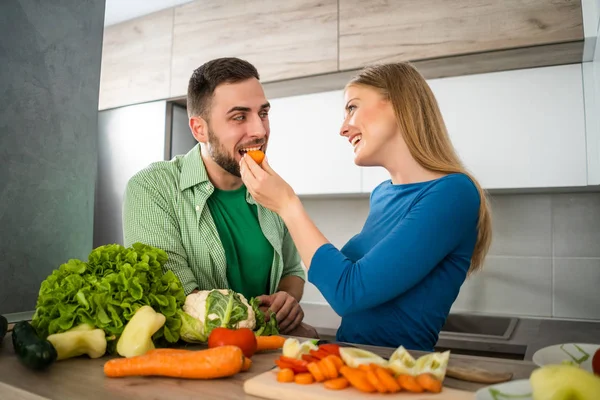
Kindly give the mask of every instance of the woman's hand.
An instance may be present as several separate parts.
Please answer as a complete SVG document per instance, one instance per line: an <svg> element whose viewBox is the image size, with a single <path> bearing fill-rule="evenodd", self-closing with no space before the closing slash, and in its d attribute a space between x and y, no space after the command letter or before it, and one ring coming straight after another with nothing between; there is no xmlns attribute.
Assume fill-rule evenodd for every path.
<svg viewBox="0 0 600 400"><path fill-rule="evenodd" d="M288 208L294 204L298 199L291 186L276 173L271 168L266 157L262 163L262 168L250 157L244 154L240 163L241 178L250 193L259 204L275 212L280 215Z"/></svg>

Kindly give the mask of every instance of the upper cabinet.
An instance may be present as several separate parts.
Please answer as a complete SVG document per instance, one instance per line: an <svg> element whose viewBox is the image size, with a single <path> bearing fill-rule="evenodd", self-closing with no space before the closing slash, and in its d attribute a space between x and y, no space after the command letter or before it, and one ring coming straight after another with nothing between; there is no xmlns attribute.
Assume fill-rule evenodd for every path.
<svg viewBox="0 0 600 400"><path fill-rule="evenodd" d="M529 69L431 80L428 82L436 97L451 139L465 166L480 182L485 189L507 189L569 187L586 186L588 182L587 170L585 113L581 63L563 66ZM380 168L368 168L363 171L363 191L368 192L389 176Z"/></svg>
<svg viewBox="0 0 600 400"><path fill-rule="evenodd" d="M189 77L195 69L205 62L218 57L240 57L253 63L258 69L262 82L277 87L278 95L285 96L340 90L355 70L374 63L411 60L428 79L582 62L584 54L584 44L596 39L592 36L583 36L582 2L573 0L505 0L501 1L479 0L364 1L352 0L197 0L106 28L100 92L100 109L169 98L185 98Z"/></svg>
<svg viewBox="0 0 600 400"><path fill-rule="evenodd" d="M577 42L577 46L582 50L583 29L581 5L579 1L565 0L532 0L528 1L516 0L491 1L475 0L457 0L385 1L339 0L340 27L339 38L339 66L341 70L358 68L371 63L424 60L482 53L502 50L571 42ZM536 48L528 48L527 52L536 54ZM498 54L486 54L486 58L495 58ZM454 63L450 57L444 63ZM552 48L545 52L555 52Z"/></svg>
<svg viewBox="0 0 600 400"><path fill-rule="evenodd" d="M343 91L333 91L322 93L269 100L272 106L269 116L270 126L270 135L267 154L270 165L292 186L296 193L300 195L356 193L361 192L361 169L354 164L354 155L353 150L347 139L339 134L344 117Z"/></svg>
<svg viewBox="0 0 600 400"><path fill-rule="evenodd" d="M174 9L168 9L116 25L107 27L104 32L101 68L99 110L168 98L170 85L170 73L173 19Z"/></svg>
<svg viewBox="0 0 600 400"><path fill-rule="evenodd" d="M171 97L185 96L187 89L188 81L193 71L203 63L215 58L236 56L247 60L256 66L263 81L271 81L337 71L337 27L338 23L337 0L234 0L230 1L212 0L201 0L175 8L171 78Z"/></svg>

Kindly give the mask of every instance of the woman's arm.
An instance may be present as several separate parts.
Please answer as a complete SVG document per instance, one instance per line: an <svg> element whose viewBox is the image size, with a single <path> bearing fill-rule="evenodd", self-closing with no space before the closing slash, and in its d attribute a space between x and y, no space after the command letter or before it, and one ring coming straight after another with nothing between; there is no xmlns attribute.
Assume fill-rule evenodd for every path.
<svg viewBox="0 0 600 400"><path fill-rule="evenodd" d="M426 276L449 254L454 250L468 233L472 232L476 236L476 227L479 209L479 196L474 186L465 180L450 179L439 183L434 187L417 202L399 224L390 228L390 233L358 261L352 262L333 246L329 244L323 245L317 250L312 260L312 267L308 273L309 281L315 285L335 311L340 316L375 307L389 301L414 287Z"/></svg>

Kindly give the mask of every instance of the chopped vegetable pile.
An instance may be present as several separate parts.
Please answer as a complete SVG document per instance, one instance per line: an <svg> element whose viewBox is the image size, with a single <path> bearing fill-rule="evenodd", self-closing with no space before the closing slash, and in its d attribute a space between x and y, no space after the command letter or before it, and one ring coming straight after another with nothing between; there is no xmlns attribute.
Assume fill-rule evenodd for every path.
<svg viewBox="0 0 600 400"><path fill-rule="evenodd" d="M116 344L126 325L138 309L146 304L166 317L166 322L154 333L152 340L174 343L180 339L181 318L178 312L186 299L180 280L170 271L163 274L162 268L167 259L167 254L162 250L136 242L130 249L116 244L97 247L91 252L86 262L73 258L55 270L42 282L37 301L35 314L31 323L40 337L44 339L53 334L65 332L82 324L86 324L104 331L108 340L107 351L113 354L116 349Z"/></svg>
<svg viewBox="0 0 600 400"><path fill-rule="evenodd" d="M301 344L296 339L288 338L284 344L282 355L274 361L278 367L277 381L284 383L293 382L301 384L323 383L324 387L331 390L341 390L351 386L365 393L396 393L402 391L417 393L428 392L441 393L450 352L428 354L415 361L401 345L394 353L389 361L369 351L351 347L341 347L333 343L316 345L315 341L308 341Z"/></svg>

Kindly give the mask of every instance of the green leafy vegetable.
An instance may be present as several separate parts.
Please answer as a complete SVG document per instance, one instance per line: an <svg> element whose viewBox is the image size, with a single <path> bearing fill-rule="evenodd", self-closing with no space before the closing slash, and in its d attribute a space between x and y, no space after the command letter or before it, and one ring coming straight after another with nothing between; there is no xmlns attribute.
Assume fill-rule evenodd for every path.
<svg viewBox="0 0 600 400"><path fill-rule="evenodd" d="M163 250L136 242L130 249L117 244L101 246L91 251L87 262L72 259L55 270L42 282L32 323L41 339L53 334L64 332L79 324L88 324L104 330L109 341L108 352L114 353L117 341L127 323L141 306L148 305L166 317L166 324L153 335L153 341L174 343L178 341L181 327L181 318L178 312L185 300L183 288L178 278L170 271L163 273L162 268L167 259L167 255Z"/></svg>
<svg viewBox="0 0 600 400"><path fill-rule="evenodd" d="M265 323L265 316L259 308L259 302L257 298L252 298L250 302L255 314L256 321L255 330L255 334L258 336L264 336L277 335L279 334L278 325L275 313L271 311L269 321Z"/></svg>

